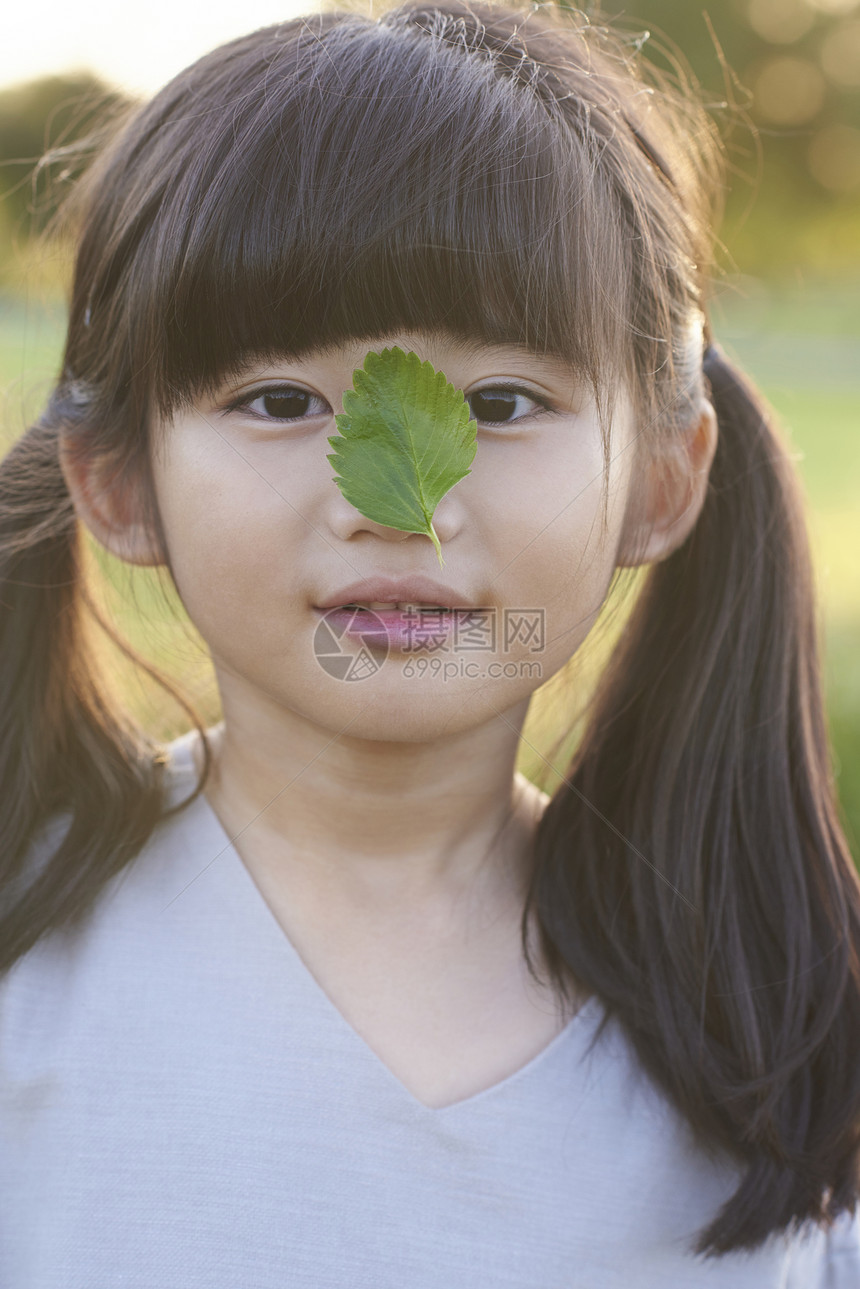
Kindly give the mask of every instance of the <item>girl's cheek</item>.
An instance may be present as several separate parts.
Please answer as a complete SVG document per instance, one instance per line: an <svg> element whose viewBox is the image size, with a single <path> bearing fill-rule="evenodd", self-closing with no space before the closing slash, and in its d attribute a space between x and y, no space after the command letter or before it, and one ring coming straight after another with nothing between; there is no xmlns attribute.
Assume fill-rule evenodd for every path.
<svg viewBox="0 0 860 1289"><path fill-rule="evenodd" d="M533 521L539 532L533 546L534 585L542 585L545 592L548 614L557 619L556 627L571 644L575 643L569 633L577 622L576 637L582 640L590 627L590 618L598 612L606 597L615 567L614 558L623 519L624 501L629 480L626 460L622 457L611 458L608 486L604 481L603 445L597 440L594 444L557 458L554 471L547 475L540 507L535 503L535 516L540 515L540 522ZM608 491L604 521L605 487Z"/></svg>
<svg viewBox="0 0 860 1289"><path fill-rule="evenodd" d="M538 532L537 540L547 552L566 549L574 554L588 543L593 546L601 517L603 492L603 460L600 445L571 441L571 435L567 442L557 444L557 452L534 453L519 463L515 479L510 480L508 490L511 501L511 512L518 516L520 527Z"/></svg>
<svg viewBox="0 0 860 1289"><path fill-rule="evenodd" d="M290 489L295 490L295 474L286 468L288 463L267 460L259 445L245 443L239 436L220 431L207 421L196 419L177 424L167 452L157 466L156 485L163 517L168 530L175 529L178 535L192 531L219 545L284 519L284 514L291 511Z"/></svg>

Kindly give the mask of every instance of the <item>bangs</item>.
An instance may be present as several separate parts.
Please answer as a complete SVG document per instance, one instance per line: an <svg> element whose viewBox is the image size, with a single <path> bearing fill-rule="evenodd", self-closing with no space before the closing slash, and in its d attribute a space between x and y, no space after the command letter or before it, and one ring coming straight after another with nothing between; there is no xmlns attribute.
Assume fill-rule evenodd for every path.
<svg viewBox="0 0 860 1289"><path fill-rule="evenodd" d="M483 52L465 50L395 13L377 22L343 13L267 29L202 60L159 95L163 152L171 160L147 204L132 194L129 203L148 210L147 225L126 231L137 245L131 263L137 314L123 325L138 334L130 349L151 355L141 375L162 414L212 386L251 357L297 356L340 343L402 331L443 332L487 344L511 344L564 359L596 389L601 358L617 349L620 337L618 286L605 290L605 272L618 276L618 238L585 143L559 119L557 106Z"/></svg>

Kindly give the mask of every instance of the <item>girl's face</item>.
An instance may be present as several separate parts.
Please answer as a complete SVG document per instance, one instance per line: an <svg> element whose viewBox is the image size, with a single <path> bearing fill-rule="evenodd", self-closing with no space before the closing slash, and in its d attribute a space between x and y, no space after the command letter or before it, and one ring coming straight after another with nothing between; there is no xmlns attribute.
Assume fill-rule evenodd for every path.
<svg viewBox="0 0 860 1289"><path fill-rule="evenodd" d="M563 666L585 638L607 593L621 536L635 449L632 411L626 395L620 396L613 416L607 526L602 523L603 450L594 404L561 360L544 359L516 347L486 347L423 334L396 334L313 353L310 357L254 365L158 427L152 459L155 484L176 584L189 615L211 650L226 717L249 704L290 711L328 730L376 740L426 741L481 725L504 711L523 720L529 696ZM477 451L469 474L442 499L432 517L446 564L441 568L429 537L385 527L366 518L342 496L327 458L343 396L368 351L394 345L417 352L464 392L477 423ZM436 644L424 634L425 648L374 647L358 681L335 675L318 629L327 612L317 607L360 578L418 574L443 584L481 612ZM377 600L367 593L344 596L341 603ZM346 637L345 648L356 655L361 644Z"/></svg>

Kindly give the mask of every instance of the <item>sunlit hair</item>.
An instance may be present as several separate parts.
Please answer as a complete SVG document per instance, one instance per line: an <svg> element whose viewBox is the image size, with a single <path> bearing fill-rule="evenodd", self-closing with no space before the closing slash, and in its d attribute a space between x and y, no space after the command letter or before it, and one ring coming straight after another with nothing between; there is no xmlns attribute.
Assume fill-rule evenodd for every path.
<svg viewBox="0 0 860 1289"><path fill-rule="evenodd" d="M250 359L294 354L404 330L440 333L564 358L596 396L609 464L612 395L624 381L635 400L638 453L660 455L688 431L703 392L714 399L720 436L703 511L688 541L651 570L593 699L586 731L538 828L523 927L534 906L552 979L563 995L578 981L624 1026L644 1067L692 1126L702 1146L739 1164L738 1189L697 1237L696 1250L717 1257L810 1219L827 1222L857 1202L860 1140L860 891L838 816L821 690L812 577L800 489L769 410L743 376L712 346L707 318L713 196L721 170L717 134L694 98L644 72L634 42L554 4L524 8L446 0L363 13L331 11L264 29L206 55L129 118L87 173L67 211L80 231L62 372L46 410L0 465L0 790L8 808L0 870L0 969L6 969L49 931L86 918L103 886L137 855L165 811L162 749L105 695L85 644L80 528L57 460L60 434L71 450L105 457L119 482L136 481L170 569L149 468L153 432L170 414ZM33 881L26 868L34 837L61 810L71 826Z"/></svg>

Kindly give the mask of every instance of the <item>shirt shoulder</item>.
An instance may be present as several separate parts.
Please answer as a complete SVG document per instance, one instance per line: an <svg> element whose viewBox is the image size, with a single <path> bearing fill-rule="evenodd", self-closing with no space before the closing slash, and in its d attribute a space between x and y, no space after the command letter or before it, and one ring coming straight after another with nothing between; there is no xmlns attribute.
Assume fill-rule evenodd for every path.
<svg viewBox="0 0 860 1289"><path fill-rule="evenodd" d="M191 755L192 731L165 745L164 812L136 855L107 881L85 912L75 923L62 926L47 933L0 978L0 1022L16 1010L16 999L23 1007L37 995L44 998L53 981L61 993L92 957L104 962L108 952L122 958L128 945L129 923L139 921L143 927L163 910L190 879L209 822L206 810L192 807L197 775ZM18 887L25 893L44 871L66 836L73 818L70 810L52 814L40 827L27 850Z"/></svg>

